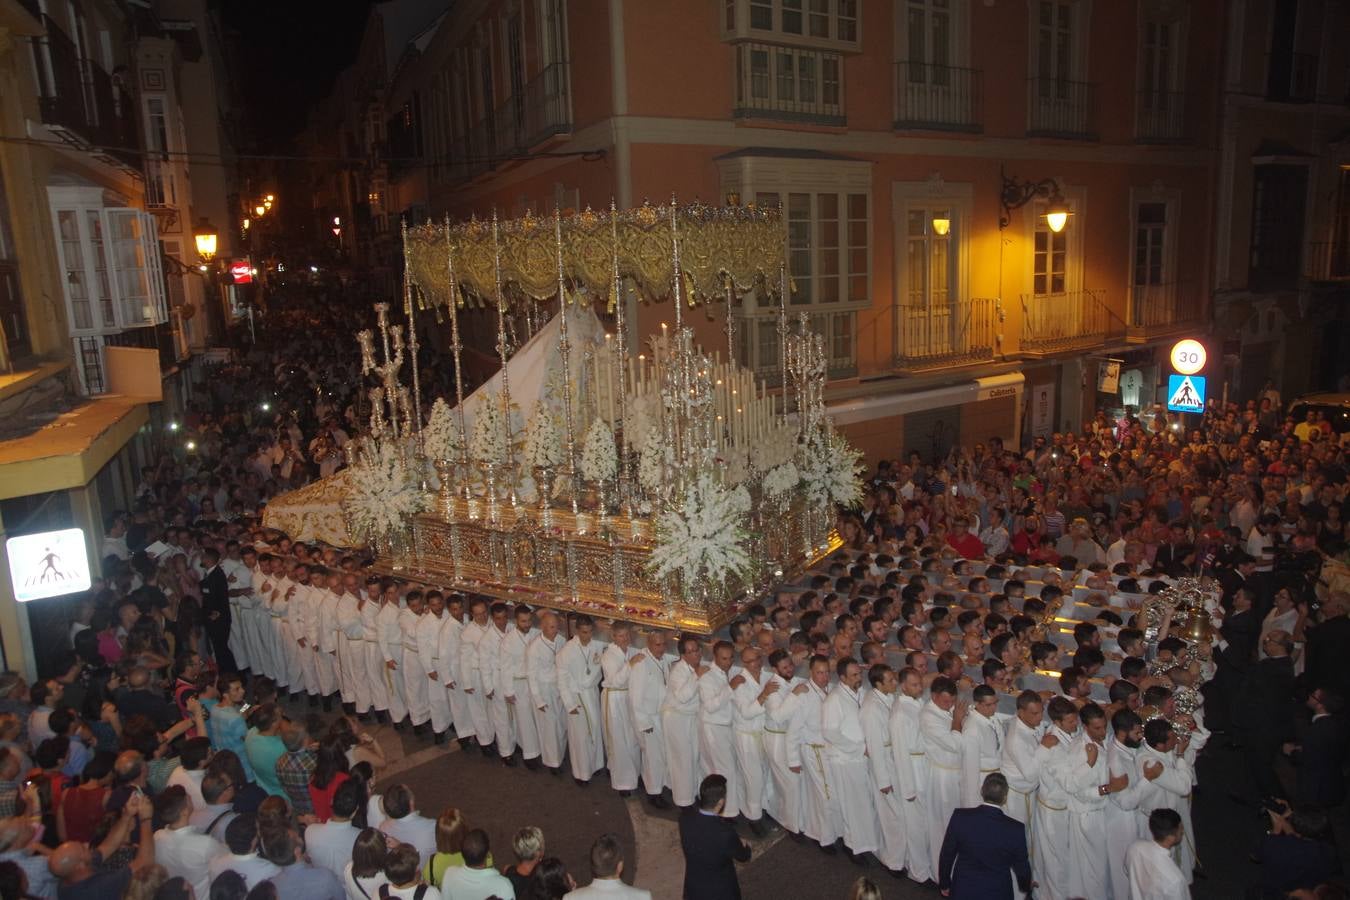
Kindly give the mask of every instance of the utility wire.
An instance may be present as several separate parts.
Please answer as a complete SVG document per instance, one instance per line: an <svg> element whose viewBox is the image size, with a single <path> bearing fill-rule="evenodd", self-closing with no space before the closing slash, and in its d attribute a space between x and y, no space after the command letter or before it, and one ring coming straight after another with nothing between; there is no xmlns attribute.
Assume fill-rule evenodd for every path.
<svg viewBox="0 0 1350 900"><path fill-rule="evenodd" d="M90 144L84 152L133 155L148 160L184 159L189 162L214 163L224 164L228 161L259 161L323 163L360 167L372 164L372 160L364 157L282 154L239 153L230 155L185 151L164 151ZM608 151L602 148L588 150L570 151L550 151L500 156L438 157L379 157L374 163L417 165L487 164L492 165L518 161L576 158L586 162L600 161L607 157ZM67 148L78 146L64 140L11 136L0 136L0 142L21 145Z"/></svg>

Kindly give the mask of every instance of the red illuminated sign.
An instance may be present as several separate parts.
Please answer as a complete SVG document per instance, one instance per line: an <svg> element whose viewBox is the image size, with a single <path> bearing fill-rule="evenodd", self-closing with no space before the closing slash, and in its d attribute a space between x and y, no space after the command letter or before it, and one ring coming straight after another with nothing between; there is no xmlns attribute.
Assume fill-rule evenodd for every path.
<svg viewBox="0 0 1350 900"><path fill-rule="evenodd" d="M231 263L229 270L233 283L237 285L246 284L251 284L253 280L252 268L249 260L237 260Z"/></svg>

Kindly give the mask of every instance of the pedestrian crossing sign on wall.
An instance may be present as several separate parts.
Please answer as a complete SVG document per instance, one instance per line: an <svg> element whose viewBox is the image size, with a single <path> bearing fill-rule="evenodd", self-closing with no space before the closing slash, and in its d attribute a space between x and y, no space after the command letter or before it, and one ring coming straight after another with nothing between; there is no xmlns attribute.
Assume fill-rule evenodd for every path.
<svg viewBox="0 0 1350 900"><path fill-rule="evenodd" d="M1200 413L1204 412L1206 385L1206 378L1202 376L1171 374L1168 381L1168 395L1167 408L1171 411L1187 413Z"/></svg>

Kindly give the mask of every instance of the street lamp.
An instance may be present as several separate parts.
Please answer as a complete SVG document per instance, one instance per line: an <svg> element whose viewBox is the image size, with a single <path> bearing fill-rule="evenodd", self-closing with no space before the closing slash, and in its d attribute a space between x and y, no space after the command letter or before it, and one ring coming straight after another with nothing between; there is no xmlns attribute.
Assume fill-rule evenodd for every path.
<svg viewBox="0 0 1350 900"><path fill-rule="evenodd" d="M248 218L244 218L242 222L242 226L245 231L249 229L251 225L251 220Z"/></svg>
<svg viewBox="0 0 1350 900"><path fill-rule="evenodd" d="M204 216L199 222L194 232L194 241L199 257L208 265L217 253L218 235L216 230Z"/></svg>
<svg viewBox="0 0 1350 900"><path fill-rule="evenodd" d="M950 213L946 211L934 213L931 221L933 232L940 236L945 236L949 233L951 222Z"/></svg>
<svg viewBox="0 0 1350 900"><path fill-rule="evenodd" d="M1065 227L1071 211L1056 181L1050 177L1037 181L1024 181L1009 177L1001 170L1002 183L1001 198L1002 211L999 222L1000 229L1006 228L1011 222L1011 212L1036 199L1044 199L1048 201L1044 216L1050 230L1055 233L1061 233Z"/></svg>
<svg viewBox="0 0 1350 900"><path fill-rule="evenodd" d="M262 205L260 204L254 207L254 213L257 218L262 218L268 210Z"/></svg>

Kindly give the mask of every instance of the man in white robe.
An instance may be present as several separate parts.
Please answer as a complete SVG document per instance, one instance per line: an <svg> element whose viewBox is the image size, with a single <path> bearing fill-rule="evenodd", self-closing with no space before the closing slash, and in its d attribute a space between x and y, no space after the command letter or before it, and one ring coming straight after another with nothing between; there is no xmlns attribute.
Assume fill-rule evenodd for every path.
<svg viewBox="0 0 1350 900"><path fill-rule="evenodd" d="M1044 700L1036 691L1026 690L1017 695L1016 714L1008 723L999 767L1009 784L1009 795L1005 810L1008 815L1022 823L1027 829L1028 843L1031 844L1033 816L1039 784L1039 749L1044 730Z"/></svg>
<svg viewBox="0 0 1350 900"><path fill-rule="evenodd" d="M364 715L371 707L369 691L364 677L365 663L365 653L362 639L364 631L359 609L360 597L358 590L359 578L353 573L343 573L337 608L339 679L343 701L350 713Z"/></svg>
<svg viewBox="0 0 1350 900"><path fill-rule="evenodd" d="M925 799L925 812L927 816L931 872L939 872L939 855L951 814L961 804L961 779L962 729L969 709L964 702L957 700L957 685L945 676L938 676L930 685L930 699L921 713L920 722L928 768L928 787Z"/></svg>
<svg viewBox="0 0 1350 900"><path fill-rule="evenodd" d="M470 621L465 625L460 637L460 683L471 718L473 733L484 756L491 756L494 733L488 705L478 644L485 636L490 625L487 601L481 597L473 597L469 602Z"/></svg>
<svg viewBox="0 0 1350 900"><path fill-rule="evenodd" d="M284 660L279 657L278 630L274 624L274 613L272 607L272 595L275 588L275 580L273 576L274 559L271 554L256 554L256 564L251 571L251 586L258 605L260 644L262 649L264 674L275 682L280 693L287 689Z"/></svg>
<svg viewBox="0 0 1350 900"><path fill-rule="evenodd" d="M228 646L235 659L237 670L253 670L258 664L247 619L251 618L251 612L245 612L246 608L251 608L251 575L240 558L238 542L233 540L226 543L226 551L219 563L228 585L228 600L231 616L228 640Z"/></svg>
<svg viewBox="0 0 1350 900"><path fill-rule="evenodd" d="M450 594L446 601L447 614L443 618L437 641L441 681L446 694L450 712L450 719L462 750L470 750L476 745L475 727L462 683L461 645L464 626L463 611L463 598L458 594Z"/></svg>
<svg viewBox="0 0 1350 900"><path fill-rule="evenodd" d="M360 645L361 663L359 671L369 698L371 709L377 721L389 715L389 701L384 660L380 651L378 637L382 587L378 576L370 576L358 601L358 612L360 619L362 636Z"/></svg>
<svg viewBox="0 0 1350 900"><path fill-rule="evenodd" d="M749 646L741 651L741 671L731 679L732 695L732 727L739 784L741 789L741 812L748 819L752 833L762 837L767 831L762 820L766 790L770 789L764 747L765 702L781 687L773 680L772 673L764 667L762 655L757 647Z"/></svg>
<svg viewBox="0 0 1350 900"><path fill-rule="evenodd" d="M1074 761L1071 773L1073 791L1068 798L1071 860L1069 869L1068 890L1071 897L1109 897L1109 859L1106 828L1106 811L1110 797L1125 790L1132 777L1126 773L1114 775L1110 772L1107 747L1108 725L1104 711L1094 703L1088 703L1079 710L1081 729L1080 743L1084 753L1071 756Z"/></svg>
<svg viewBox="0 0 1350 900"><path fill-rule="evenodd" d="M854 859L879 848L878 831L875 807L876 799L867 758L867 748L861 720L862 678L861 668L855 660L845 657L836 664L838 680L823 703L821 729L828 751L828 772L831 778L832 792L837 796L842 822L845 848Z"/></svg>
<svg viewBox="0 0 1350 900"><path fill-rule="evenodd" d="M283 681L290 696L294 698L304 691L301 651L296 642L296 636L293 631L290 605L295 596L297 583L293 577L298 567L289 567L285 560L274 557L269 604L273 628L276 634L278 660ZM268 582L264 582L264 591Z"/></svg>
<svg viewBox="0 0 1350 900"><path fill-rule="evenodd" d="M340 589L342 573L336 570L326 570L326 574L318 596L319 609L315 624L317 631L312 631L318 649L316 667L325 712L331 709L332 697L339 691L337 657L338 627L336 590Z"/></svg>
<svg viewBox="0 0 1350 900"><path fill-rule="evenodd" d="M1050 724L1043 738L1039 758L1039 782L1033 830L1035 838L1032 850L1034 880L1038 883L1036 896L1056 900L1065 900L1069 895L1072 860L1071 837L1072 825L1068 801L1075 785L1074 774L1075 764L1086 752L1078 740L1078 712L1071 700L1060 695L1052 698L1048 706Z"/></svg>
<svg viewBox="0 0 1350 900"><path fill-rule="evenodd" d="M966 717L962 727L961 776L961 808L981 805L981 789L986 776L1000 770L1004 739L1003 724L997 717L998 698L993 688L982 684L973 689L973 709Z"/></svg>
<svg viewBox="0 0 1350 900"><path fill-rule="evenodd" d="M536 727L539 737L541 763L556 775L560 773L565 747L565 716L558 688L557 656L566 642L559 633L560 622L557 613L547 610L539 616L539 632L526 648L526 671Z"/></svg>
<svg viewBox="0 0 1350 900"><path fill-rule="evenodd" d="M804 714L802 696L810 689L805 680L794 675L795 663L788 651L779 649L770 654L769 662L773 672L772 678L779 688L768 696L765 705L765 747L772 784L765 800L765 808L771 817L791 835L801 833L802 800L801 719Z"/></svg>
<svg viewBox="0 0 1350 900"><path fill-rule="evenodd" d="M425 671L425 685L429 720L436 744L443 744L450 725L450 716L448 700L442 677L439 639L444 620L444 595L439 591L432 590L426 593L424 612L417 621L415 631L420 665Z"/></svg>
<svg viewBox="0 0 1350 900"><path fill-rule="evenodd" d="M815 840L830 853L837 852L835 846L843 832L842 814L838 804L838 793L832 782L828 764L827 747L822 731L822 708L828 693L831 677L830 659L818 653L810 657L808 691L802 695L803 711L800 729L800 751L805 787L803 794L801 833Z"/></svg>
<svg viewBox="0 0 1350 900"><path fill-rule="evenodd" d="M679 659L669 667L666 692L661 709L661 720L667 765L667 771L673 802L680 807L691 807L695 803L699 782L699 726L698 718L700 706L699 679L709 669L701 660L701 647L697 638L685 635L679 639Z"/></svg>
<svg viewBox="0 0 1350 900"><path fill-rule="evenodd" d="M253 672L275 680L276 676L271 653L271 634L270 614L257 589L256 579L259 563L257 550L251 546L241 548L240 557L244 567L244 575L240 581L248 590L241 598L241 611L245 613L246 644L251 654Z"/></svg>
<svg viewBox="0 0 1350 900"><path fill-rule="evenodd" d="M734 818L740 814L741 788L735 760L735 750L732 732L732 693L730 679L739 673L739 667L733 667L734 645L727 641L718 641L713 648L713 664L699 679L700 710L699 717L699 747L702 764L701 775L715 774L722 775L727 781L726 803L721 813L723 817Z"/></svg>
<svg viewBox="0 0 1350 900"><path fill-rule="evenodd" d="M574 781L580 786L587 786L590 780L605 764L603 738L598 687L604 672L600 664L601 644L594 639L594 623L590 616L582 614L574 619L574 635L557 654L558 689L566 716L568 750Z"/></svg>
<svg viewBox="0 0 1350 900"><path fill-rule="evenodd" d="M1108 770L1111 776L1129 775L1129 783L1124 790L1111 794L1104 812L1108 858L1110 895L1117 900L1128 898L1130 889L1125 862L1126 852L1133 843L1149 836L1142 828L1137 809L1147 777L1139 778L1136 757L1143 740L1143 723L1137 713L1129 709L1120 709L1112 718L1111 726L1114 733L1107 745ZM1162 770L1162 765L1155 763L1148 770L1159 775Z"/></svg>
<svg viewBox="0 0 1350 900"><path fill-rule="evenodd" d="M667 635L664 631L654 630L647 635L646 646L630 663L632 670L629 676L629 702L633 725L641 751L641 778L649 803L656 808L668 808L664 793L667 782L666 754L662 726L661 707L665 697L668 674L671 664L676 660L666 654Z"/></svg>
<svg viewBox="0 0 1350 900"><path fill-rule="evenodd" d="M292 636L292 644L297 650L297 663L299 670L298 688L308 694L312 704L317 703L318 689L314 661L316 655L308 635L309 618L317 615L317 609L312 598L311 573L308 566L302 564L295 566L287 611L287 618ZM297 681L292 681L292 691L297 689Z"/></svg>
<svg viewBox="0 0 1350 900"><path fill-rule="evenodd" d="M529 688L526 660L526 648L538 632L533 626L533 612L529 606L522 603L516 605L513 612L514 625L502 639L498 653L498 685L510 712L512 728L527 768L538 769L540 750L538 731L533 713L534 709ZM514 756L507 759L507 765L514 765Z"/></svg>
<svg viewBox="0 0 1350 900"><path fill-rule="evenodd" d="M421 590L409 591L405 598L406 606L399 614L399 625L403 649L402 667L404 695L413 729L416 734L423 734L430 715L428 695L429 678L420 655L418 627L425 609L425 596Z"/></svg>
<svg viewBox="0 0 1350 900"><path fill-rule="evenodd" d="M1184 826L1180 816L1175 810L1163 807L1150 814L1148 824L1151 839L1141 839L1131 844L1125 852L1125 864L1130 893L1116 896L1116 900L1178 900L1190 900L1190 892L1187 880L1174 861L1177 846L1185 840Z"/></svg>
<svg viewBox="0 0 1350 900"><path fill-rule="evenodd" d="M637 787L640 764L640 752L628 696L631 685L631 661L638 657L638 650L632 646L632 628L628 622L615 621L611 628L611 641L604 649L601 655L603 682L601 690L601 712L605 742L604 746L611 786L626 798Z"/></svg>
<svg viewBox="0 0 1350 900"><path fill-rule="evenodd" d="M1185 755L1185 743L1179 741L1169 722L1162 718L1155 718L1144 724L1144 743L1136 755L1141 792L1136 814L1146 823L1148 814L1155 809L1166 808L1175 809L1182 821L1182 838L1172 849L1173 858L1188 884L1192 881L1196 858L1190 831L1190 798L1194 785L1194 772ZM1157 765L1162 765L1162 771L1157 771Z"/></svg>
<svg viewBox="0 0 1350 900"><path fill-rule="evenodd" d="M403 675L404 656L398 584L391 582L381 592L381 607L377 616L377 646L382 662L383 678L389 703L389 717L396 730L402 730L408 713Z"/></svg>
<svg viewBox="0 0 1350 900"><path fill-rule="evenodd" d="M924 706L923 696L925 688L922 676L914 668L906 667L899 674L899 695L893 704L889 725L892 753L905 830L905 868L910 879L922 883L935 878L937 872L930 853L927 802L929 790L929 769L921 723Z"/></svg>
<svg viewBox="0 0 1350 900"><path fill-rule="evenodd" d="M868 670L868 680L872 687L863 701L860 715L866 749L866 755L872 778L878 829L878 849L875 855L880 862L894 873L905 869L905 832L902 803L897 790L889 724L899 682L894 670L884 664L875 664Z"/></svg>
<svg viewBox="0 0 1350 900"><path fill-rule="evenodd" d="M484 634L478 641L477 650L488 712L492 725L497 752L505 765L514 765L516 742L510 707L506 700L507 692L499 681L500 669L500 651L503 640L514 627L510 621L509 607L504 603L496 602L491 605L489 622Z"/></svg>

